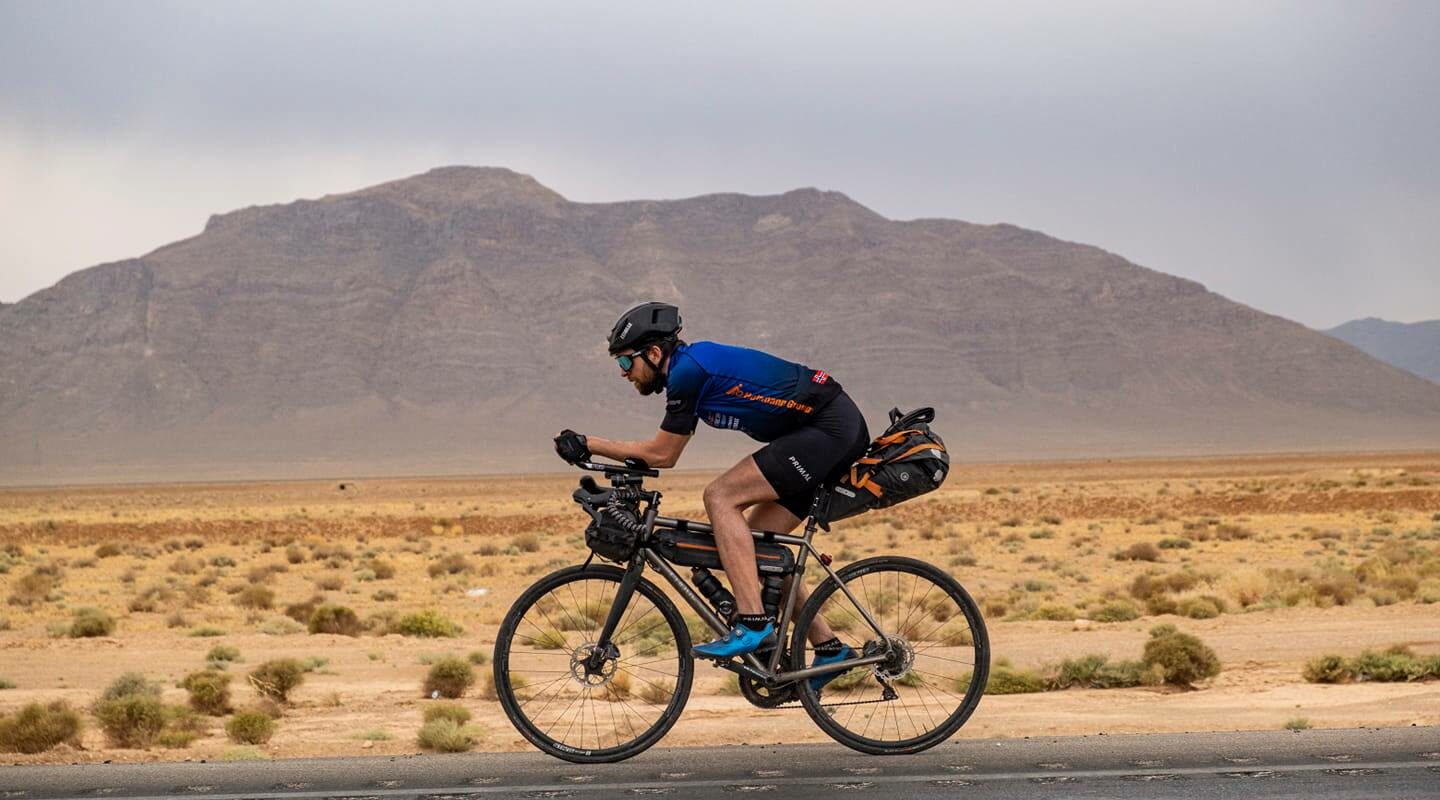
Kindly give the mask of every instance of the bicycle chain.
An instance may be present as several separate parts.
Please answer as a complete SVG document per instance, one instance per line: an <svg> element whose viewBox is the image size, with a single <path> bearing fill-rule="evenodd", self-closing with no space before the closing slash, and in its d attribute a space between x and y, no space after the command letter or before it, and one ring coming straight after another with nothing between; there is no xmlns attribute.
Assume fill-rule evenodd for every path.
<svg viewBox="0 0 1440 800"><path fill-rule="evenodd" d="M838 707L880 703L887 702L892 702L895 698L889 699L879 698L874 700L864 701L850 701L830 703L821 703L822 708L838 708ZM803 703L797 700L784 703L773 707L768 710L787 710L795 708L803 708Z"/></svg>

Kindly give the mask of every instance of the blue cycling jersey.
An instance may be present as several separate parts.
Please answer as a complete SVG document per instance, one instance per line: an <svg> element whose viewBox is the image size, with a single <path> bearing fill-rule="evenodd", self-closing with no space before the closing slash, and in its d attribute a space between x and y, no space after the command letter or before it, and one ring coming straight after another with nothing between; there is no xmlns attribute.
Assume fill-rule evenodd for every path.
<svg viewBox="0 0 1440 800"><path fill-rule="evenodd" d="M759 441L768 442L809 423L812 415L842 391L838 383L829 374L757 350L710 342L679 344L671 355L666 383L667 411L661 429L683 435L694 433L698 419L713 427L739 430Z"/></svg>

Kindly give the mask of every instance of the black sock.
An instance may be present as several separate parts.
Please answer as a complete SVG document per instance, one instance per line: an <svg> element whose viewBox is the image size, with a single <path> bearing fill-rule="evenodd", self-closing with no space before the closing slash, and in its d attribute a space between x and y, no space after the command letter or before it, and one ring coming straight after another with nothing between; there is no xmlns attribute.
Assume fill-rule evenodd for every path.
<svg viewBox="0 0 1440 800"><path fill-rule="evenodd" d="M832 638L818 644L814 645L814 651L817 656L832 656L839 655L845 646L837 636Z"/></svg>
<svg viewBox="0 0 1440 800"><path fill-rule="evenodd" d="M757 631L764 630L767 625L771 624L771 618L765 614L741 614L736 617L736 622L740 625L750 630Z"/></svg>

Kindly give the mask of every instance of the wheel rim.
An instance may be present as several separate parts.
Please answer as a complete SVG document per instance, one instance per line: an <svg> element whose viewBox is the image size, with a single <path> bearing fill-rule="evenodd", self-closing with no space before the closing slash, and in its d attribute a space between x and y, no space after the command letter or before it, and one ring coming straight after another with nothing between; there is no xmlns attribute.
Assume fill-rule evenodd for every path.
<svg viewBox="0 0 1440 800"><path fill-rule="evenodd" d="M580 576L538 594L515 616L508 648L496 671L505 683L497 694L510 694L514 722L538 744L571 755L600 755L624 751L661 733L674 721L669 708L682 698L680 688L688 683L686 663L669 622L658 604L641 591L636 591L616 628L610 648L602 653L595 644L619 585L610 577Z"/></svg>
<svg viewBox="0 0 1440 800"><path fill-rule="evenodd" d="M807 680L799 687L808 704L818 706L825 717L816 721L869 748L888 749L927 746L936 735L947 736L972 711L982 686L975 686L977 673L984 679L986 655L975 642L984 642L983 624L978 619L959 586L897 563L891 563L845 573L846 587L869 609L890 643L890 655L885 662L844 672L820 691L818 696ZM825 596L818 615L829 621L837 636L857 653L876 654L884 652L884 645L848 598L837 589ZM804 665L814 663L813 645L805 644Z"/></svg>

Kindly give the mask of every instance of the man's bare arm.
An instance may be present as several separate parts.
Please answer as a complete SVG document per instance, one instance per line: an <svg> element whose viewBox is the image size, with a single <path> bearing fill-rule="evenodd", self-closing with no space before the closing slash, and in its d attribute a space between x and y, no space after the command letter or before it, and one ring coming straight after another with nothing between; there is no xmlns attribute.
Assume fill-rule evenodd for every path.
<svg viewBox="0 0 1440 800"><path fill-rule="evenodd" d="M611 440L596 436L587 436L586 441L591 452L596 455L618 460L629 458L638 458L644 460L650 467L665 468L673 467L691 438L691 435L682 435L659 430L650 441L623 441Z"/></svg>

